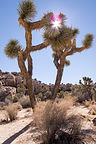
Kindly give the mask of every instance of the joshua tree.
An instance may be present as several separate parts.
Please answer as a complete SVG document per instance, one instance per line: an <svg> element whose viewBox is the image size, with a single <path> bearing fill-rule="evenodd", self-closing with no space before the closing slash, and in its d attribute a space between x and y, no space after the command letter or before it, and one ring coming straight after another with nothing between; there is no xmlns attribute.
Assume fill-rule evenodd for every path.
<svg viewBox="0 0 96 144"><path fill-rule="evenodd" d="M45 27L45 31L43 37L44 35L44 41L51 45L53 52L54 59L54 63L57 69L57 74L55 84L52 95L51 99L52 97L53 101L56 97L57 93L59 89L60 83L62 78L64 66L67 65L65 64L69 65L69 61L65 58L68 58L66 57L72 55L77 52L80 52L86 49L90 48L93 40L93 35L91 34L87 34L85 37L85 38L82 43L83 44L82 47L78 48L76 45L76 38L75 40L77 33L78 35L78 29L72 29L72 27L67 27L64 23L64 22L66 18L61 12L60 14L56 16L53 13L50 18L50 24L47 24Z"/></svg>
<svg viewBox="0 0 96 144"><path fill-rule="evenodd" d="M91 86L93 81L92 82L91 78L87 77L83 77L84 85L80 79L79 82L81 85L90 87Z"/></svg>
<svg viewBox="0 0 96 144"><path fill-rule="evenodd" d="M18 20L19 24L25 29L25 33L26 47L25 49L21 49L21 47L18 41L13 39L9 41L10 42L6 45L5 50L6 55L12 58L17 57L18 57L18 64L22 74L26 80L26 84L27 86L31 104L32 108L34 108L35 103L35 99L33 87L32 82L32 71L33 69L32 58L30 54L30 52L40 50L50 45L51 45L54 52L54 63L57 69L57 75L55 84L54 89L52 95L52 99L55 99L57 93L59 88L63 72L64 67L65 65L69 65L69 61L66 60L66 57L75 53L76 52L80 52L90 47L93 39L93 35L90 34L86 35L85 39L83 42L83 47L79 48L76 47L76 41L75 37L78 32L78 29L73 29L68 27L64 25L64 20L66 19L65 14L64 16L61 12L56 18L52 12L45 14L43 18L40 20L36 22L32 22L36 12L35 7L33 1L29 0L23 0L19 5L17 10L18 10L19 17ZM34 46L32 46L32 33L30 33L34 30L43 28L44 27L45 28L44 37L44 42L38 45ZM25 61L26 59L28 63L28 68L26 68Z"/></svg>
<svg viewBox="0 0 96 144"><path fill-rule="evenodd" d="M79 79L79 83L81 86L82 95L84 92L86 96L87 94L87 97L91 98L91 101L93 99L92 96L92 91L94 90L92 82L94 82L90 79L92 78L87 77L83 77L83 82L80 80Z"/></svg>
<svg viewBox="0 0 96 144"><path fill-rule="evenodd" d="M49 13L45 15L44 16L41 20L34 22L32 22L33 19L35 15L36 11L33 1L29 0L23 0L19 5L17 10L18 10L19 17L18 20L19 24L25 29L25 33L26 47L25 49L22 49L18 41L14 39L11 39L8 44L7 44L5 48L5 52L8 57L13 58L18 57L18 64L22 74L26 80L26 84L28 89L29 97L30 97L31 107L34 108L35 102L34 92L32 82L32 71L33 69L32 58L30 54L31 51L35 51L40 50L48 46L49 44L45 42L42 43L38 45L34 46L32 46L32 33L30 33L34 30L43 28L48 21L47 21L52 13ZM26 68L25 61L26 59L28 63L28 68Z"/></svg>

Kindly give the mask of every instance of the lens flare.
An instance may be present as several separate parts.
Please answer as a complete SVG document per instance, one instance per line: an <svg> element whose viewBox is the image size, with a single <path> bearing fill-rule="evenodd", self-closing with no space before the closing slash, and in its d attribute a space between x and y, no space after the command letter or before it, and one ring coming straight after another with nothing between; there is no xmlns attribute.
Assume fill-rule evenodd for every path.
<svg viewBox="0 0 96 144"><path fill-rule="evenodd" d="M52 27L58 29L61 25L60 21L56 20L55 21L51 23L53 24Z"/></svg>
<svg viewBox="0 0 96 144"><path fill-rule="evenodd" d="M56 28L57 29L61 27L62 19L62 18L61 14L60 14L56 16L53 14L51 17L52 28Z"/></svg>

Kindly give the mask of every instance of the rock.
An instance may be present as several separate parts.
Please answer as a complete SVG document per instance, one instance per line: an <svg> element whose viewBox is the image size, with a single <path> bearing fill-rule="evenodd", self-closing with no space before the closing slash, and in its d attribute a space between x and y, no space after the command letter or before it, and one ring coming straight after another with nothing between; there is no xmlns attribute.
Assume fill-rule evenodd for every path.
<svg viewBox="0 0 96 144"><path fill-rule="evenodd" d="M23 83L22 77L20 76L16 76L15 81L16 79L16 85Z"/></svg>
<svg viewBox="0 0 96 144"><path fill-rule="evenodd" d="M6 97L8 97L12 98L16 93L16 88L3 86L0 88L0 101L3 101L4 102Z"/></svg>
<svg viewBox="0 0 96 144"><path fill-rule="evenodd" d="M93 121L94 126L96 126L96 118L95 118L91 121Z"/></svg>
<svg viewBox="0 0 96 144"><path fill-rule="evenodd" d="M0 80L0 88L2 86L2 82Z"/></svg>
<svg viewBox="0 0 96 144"><path fill-rule="evenodd" d="M7 79L5 82L5 86L10 86L15 87L16 85L16 83L15 79Z"/></svg>
<svg viewBox="0 0 96 144"><path fill-rule="evenodd" d="M5 74L5 86L10 86L15 87L16 85L16 83L15 76L11 74L7 74L6 76Z"/></svg>
<svg viewBox="0 0 96 144"><path fill-rule="evenodd" d="M10 93L10 92L6 90L7 89L3 87L1 88L0 89L0 101L5 101L5 99Z"/></svg>
<svg viewBox="0 0 96 144"><path fill-rule="evenodd" d="M4 102L0 102L0 109L4 109L3 108L6 104Z"/></svg>
<svg viewBox="0 0 96 144"><path fill-rule="evenodd" d="M0 70L0 76L2 76L2 70Z"/></svg>

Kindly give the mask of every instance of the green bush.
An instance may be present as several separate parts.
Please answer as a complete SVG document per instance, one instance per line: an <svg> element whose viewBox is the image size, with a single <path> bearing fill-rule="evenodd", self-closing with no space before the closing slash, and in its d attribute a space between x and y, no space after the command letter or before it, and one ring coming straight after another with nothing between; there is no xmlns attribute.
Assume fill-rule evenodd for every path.
<svg viewBox="0 0 96 144"><path fill-rule="evenodd" d="M19 101L19 102L23 108L26 108L31 107L29 96L24 96L20 98Z"/></svg>
<svg viewBox="0 0 96 144"><path fill-rule="evenodd" d="M18 101L18 97L15 95L13 98L13 103L19 102Z"/></svg>

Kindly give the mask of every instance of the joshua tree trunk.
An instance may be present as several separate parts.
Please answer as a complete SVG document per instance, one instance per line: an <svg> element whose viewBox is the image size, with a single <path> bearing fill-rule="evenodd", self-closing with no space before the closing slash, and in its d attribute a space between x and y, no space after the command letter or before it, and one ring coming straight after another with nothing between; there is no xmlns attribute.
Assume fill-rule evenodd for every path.
<svg viewBox="0 0 96 144"><path fill-rule="evenodd" d="M59 90L60 85L63 73L63 66L62 68L60 64L57 71L57 74L55 84L53 90L51 99L54 100L55 100L56 97Z"/></svg>
<svg viewBox="0 0 96 144"><path fill-rule="evenodd" d="M26 78L27 89L28 87L28 92L29 96L32 109L34 110L34 109L36 102L35 100L33 87L32 83L32 79L30 75L29 75L27 79Z"/></svg>
<svg viewBox="0 0 96 144"><path fill-rule="evenodd" d="M32 63L32 59L30 55L28 57L28 73L25 65L25 62L23 58L23 51L20 51L18 54L18 64L22 74L26 80L26 84L28 89L28 92L29 96L32 109L34 109L36 101L35 100L33 87L32 82L32 72L33 68Z"/></svg>

